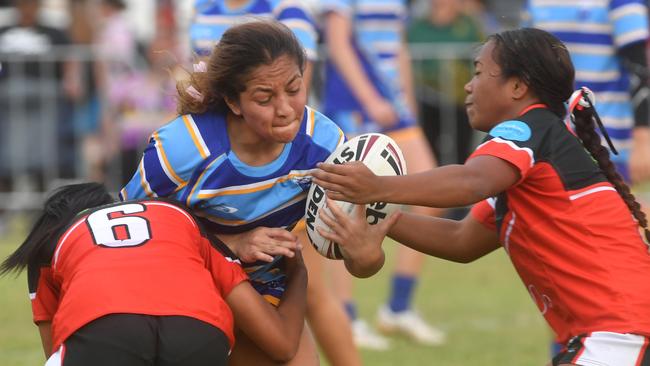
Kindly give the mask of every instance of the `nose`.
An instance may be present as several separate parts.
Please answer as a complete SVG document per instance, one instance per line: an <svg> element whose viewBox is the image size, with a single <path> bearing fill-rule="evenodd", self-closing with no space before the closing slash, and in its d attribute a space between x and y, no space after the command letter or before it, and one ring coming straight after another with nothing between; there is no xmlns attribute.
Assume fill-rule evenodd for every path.
<svg viewBox="0 0 650 366"><path fill-rule="evenodd" d="M471 80L467 82L464 86L464 91L468 94L470 94L472 92L471 85Z"/></svg>
<svg viewBox="0 0 650 366"><path fill-rule="evenodd" d="M285 94L277 95L276 102L276 115L281 118L288 118L292 116L293 110L291 106L289 97Z"/></svg>

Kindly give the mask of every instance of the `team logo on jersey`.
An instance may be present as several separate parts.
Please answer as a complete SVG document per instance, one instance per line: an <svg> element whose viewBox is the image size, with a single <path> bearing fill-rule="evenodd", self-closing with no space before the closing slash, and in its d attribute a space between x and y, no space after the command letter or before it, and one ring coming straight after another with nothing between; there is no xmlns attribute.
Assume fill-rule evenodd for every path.
<svg viewBox="0 0 650 366"><path fill-rule="evenodd" d="M311 175L307 175L305 176L300 176L292 177L291 180L296 184L304 191L308 191L311 185L312 180L312 176Z"/></svg>
<svg viewBox="0 0 650 366"><path fill-rule="evenodd" d="M234 213L238 211L238 209L234 207L229 206L222 204L218 204L218 205L211 207L215 210L226 213Z"/></svg>
<svg viewBox="0 0 650 366"><path fill-rule="evenodd" d="M513 120L509 120L501 123L494 127L490 130L489 134L494 137L500 137L508 140L519 141L528 141L532 135L532 131L528 125L521 121Z"/></svg>

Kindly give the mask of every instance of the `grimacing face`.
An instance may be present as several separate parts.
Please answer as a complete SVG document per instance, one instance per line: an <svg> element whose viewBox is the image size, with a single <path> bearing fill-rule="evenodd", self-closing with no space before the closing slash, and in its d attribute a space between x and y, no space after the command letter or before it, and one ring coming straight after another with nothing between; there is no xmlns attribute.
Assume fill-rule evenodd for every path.
<svg viewBox="0 0 650 366"><path fill-rule="evenodd" d="M237 115L242 117L248 131L259 137L260 142L287 143L293 141L299 130L304 112L307 96L300 67L295 60L286 55L278 58L269 65L262 65L251 72L246 83L246 89L240 94L238 103L229 103L231 110Z"/></svg>
<svg viewBox="0 0 650 366"><path fill-rule="evenodd" d="M488 41L481 49L474 61L474 65L475 71L473 76L464 88L467 95L465 101L465 105L471 127L477 130L487 132L497 124L509 118L511 113L513 101L512 96L510 92L508 80L503 78L501 69L492 56L495 49L494 41Z"/></svg>

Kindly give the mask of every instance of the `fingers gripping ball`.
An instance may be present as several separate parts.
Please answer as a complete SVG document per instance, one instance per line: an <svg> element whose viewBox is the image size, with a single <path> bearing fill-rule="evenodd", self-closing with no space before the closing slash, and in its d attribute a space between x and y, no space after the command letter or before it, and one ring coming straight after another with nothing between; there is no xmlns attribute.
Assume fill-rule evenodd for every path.
<svg viewBox="0 0 650 366"><path fill-rule="evenodd" d="M375 175L387 176L406 175L406 164L401 151L393 139L385 135L377 133L370 133L357 136L338 147L327 159L326 163L340 164L353 161L362 161ZM318 227L328 229L327 225L321 220L319 213L326 207L325 190L316 184L312 184L307 197L306 212L306 224L308 236L312 244L321 255L331 259L343 259L343 254L338 244L322 237L316 229ZM369 224L374 225L380 222L396 209L398 205L381 202L366 205L366 218ZM350 215L354 207L354 204L342 201L335 201L345 214Z"/></svg>

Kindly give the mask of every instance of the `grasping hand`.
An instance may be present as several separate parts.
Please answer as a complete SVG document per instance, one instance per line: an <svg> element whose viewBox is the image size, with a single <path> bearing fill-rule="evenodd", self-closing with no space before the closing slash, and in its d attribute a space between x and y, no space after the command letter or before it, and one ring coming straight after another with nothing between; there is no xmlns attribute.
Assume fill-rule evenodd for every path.
<svg viewBox="0 0 650 366"><path fill-rule="evenodd" d="M302 248L296 235L284 229L280 228L257 227L257 228L240 234L230 235L218 235L242 261L250 263L259 260L270 262L273 260L273 256L282 255L290 258L294 256L296 251L300 251Z"/></svg>
<svg viewBox="0 0 650 366"><path fill-rule="evenodd" d="M374 226L367 223L365 205L355 205L352 215L348 216L341 209L332 199L327 198L326 205L331 214L322 209L319 213L321 220L330 228L329 232L326 228L317 227L318 232L326 239L336 242L340 247L346 262L346 266L352 275L359 277L367 277L373 275L383 266L384 254L381 245L390 228L395 224L400 215L399 211L392 214Z"/></svg>
<svg viewBox="0 0 650 366"><path fill-rule="evenodd" d="M387 100L383 98L376 98L370 103L364 107L364 109L372 121L375 122L381 126L386 128L394 126L398 123L398 115L395 110L394 106Z"/></svg>
<svg viewBox="0 0 650 366"><path fill-rule="evenodd" d="M312 172L313 182L327 190L328 197L335 200L340 200L349 202L366 204L380 201L384 201L381 196L382 191L381 186L381 177L376 175L361 162L356 161L343 164L333 164L319 163L318 168Z"/></svg>

